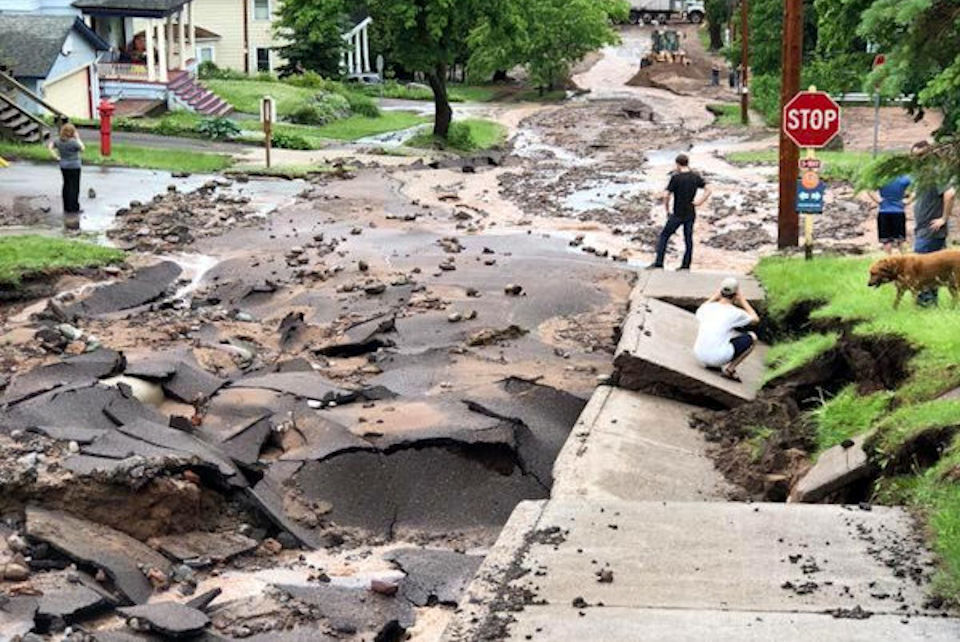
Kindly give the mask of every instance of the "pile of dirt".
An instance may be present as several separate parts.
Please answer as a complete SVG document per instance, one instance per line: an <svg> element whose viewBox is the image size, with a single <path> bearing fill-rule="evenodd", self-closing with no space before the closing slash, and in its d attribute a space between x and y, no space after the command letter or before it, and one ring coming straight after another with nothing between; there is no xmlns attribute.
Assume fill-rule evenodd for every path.
<svg viewBox="0 0 960 642"><path fill-rule="evenodd" d="M705 433L707 440L713 444L710 450L717 467L727 479L743 489L742 499L769 501L785 501L792 487L809 468L811 455L816 451L816 429L806 414L850 384L855 384L859 394L895 389L908 375L907 364L916 351L900 336L863 337L844 333L833 348L803 367L768 384L754 400L729 410L704 410L694 415L691 425Z"/></svg>
<svg viewBox="0 0 960 642"><path fill-rule="evenodd" d="M250 197L227 194L217 191L223 187L231 186L232 182L226 179L214 179L192 192L182 193L177 190L175 185L170 185L166 194L156 196L150 203L132 201L128 208L117 210L117 225L107 232L108 237L117 241L122 248L151 252L170 252L187 245L199 238L220 234L226 229L237 227L255 225L263 221L250 206Z"/></svg>

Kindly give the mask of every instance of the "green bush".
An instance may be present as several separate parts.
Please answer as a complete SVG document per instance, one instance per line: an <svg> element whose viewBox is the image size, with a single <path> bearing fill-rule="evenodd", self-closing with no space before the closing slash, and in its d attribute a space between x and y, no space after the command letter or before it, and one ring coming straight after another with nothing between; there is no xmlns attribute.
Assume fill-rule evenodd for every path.
<svg viewBox="0 0 960 642"><path fill-rule="evenodd" d="M254 79L263 82L278 82L278 78L273 72L262 71L257 73Z"/></svg>
<svg viewBox="0 0 960 642"><path fill-rule="evenodd" d="M375 100L364 94L352 92L344 94L350 109L353 114L364 116L370 118L376 118L380 116L381 112Z"/></svg>
<svg viewBox="0 0 960 642"><path fill-rule="evenodd" d="M300 150L308 150L312 149L311 144L303 137L298 135L282 132L274 132L271 138L273 146L277 148Z"/></svg>
<svg viewBox="0 0 960 642"><path fill-rule="evenodd" d="M339 83L325 79L323 76L313 71L307 71L303 73L289 76L284 79L285 83L298 87L328 91L333 91L337 92L342 91L342 87Z"/></svg>
<svg viewBox="0 0 960 642"><path fill-rule="evenodd" d="M288 120L297 124L312 125L323 125L350 115L350 104L346 98L338 94L321 92L316 95L312 101L301 104L288 115Z"/></svg>
<svg viewBox="0 0 960 642"><path fill-rule="evenodd" d="M241 130L230 118L220 117L215 118L207 118L201 121L196 127L197 132L211 139L220 140L231 139L239 135Z"/></svg>
<svg viewBox="0 0 960 642"><path fill-rule="evenodd" d="M228 69L221 69L213 61L203 61L198 68L198 77L201 79L240 80L248 80L249 76L241 72Z"/></svg>

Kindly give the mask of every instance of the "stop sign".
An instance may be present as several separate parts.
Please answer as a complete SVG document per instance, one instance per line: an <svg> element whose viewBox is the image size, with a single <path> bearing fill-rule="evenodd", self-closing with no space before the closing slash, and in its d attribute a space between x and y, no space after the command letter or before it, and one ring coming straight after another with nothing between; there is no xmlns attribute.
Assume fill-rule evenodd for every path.
<svg viewBox="0 0 960 642"><path fill-rule="evenodd" d="M817 148L825 146L840 132L840 106L825 92L805 91L797 94L785 105L783 116L783 132L800 147Z"/></svg>

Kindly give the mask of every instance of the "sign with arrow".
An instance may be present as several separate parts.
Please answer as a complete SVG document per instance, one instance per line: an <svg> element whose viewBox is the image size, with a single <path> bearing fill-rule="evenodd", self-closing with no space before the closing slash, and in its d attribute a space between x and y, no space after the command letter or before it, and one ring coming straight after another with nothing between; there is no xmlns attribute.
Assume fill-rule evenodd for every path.
<svg viewBox="0 0 960 642"><path fill-rule="evenodd" d="M807 172L802 179L797 181L797 191L796 208L798 213L805 214L822 214L824 205L824 198L826 189L826 185L815 172Z"/></svg>

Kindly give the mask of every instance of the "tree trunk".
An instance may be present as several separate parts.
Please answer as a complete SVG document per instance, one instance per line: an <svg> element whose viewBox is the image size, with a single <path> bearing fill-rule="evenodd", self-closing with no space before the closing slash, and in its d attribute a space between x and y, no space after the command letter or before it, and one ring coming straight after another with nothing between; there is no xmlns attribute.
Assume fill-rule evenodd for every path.
<svg viewBox="0 0 960 642"><path fill-rule="evenodd" d="M438 65L435 69L427 74L427 80L434 94L435 114L434 136L446 139L448 135L450 125L452 121L452 110L447 93L446 76L446 65Z"/></svg>
<svg viewBox="0 0 960 642"><path fill-rule="evenodd" d="M711 21L708 25L708 31L710 39L710 51L717 51L723 48L723 24L720 22L715 23Z"/></svg>

